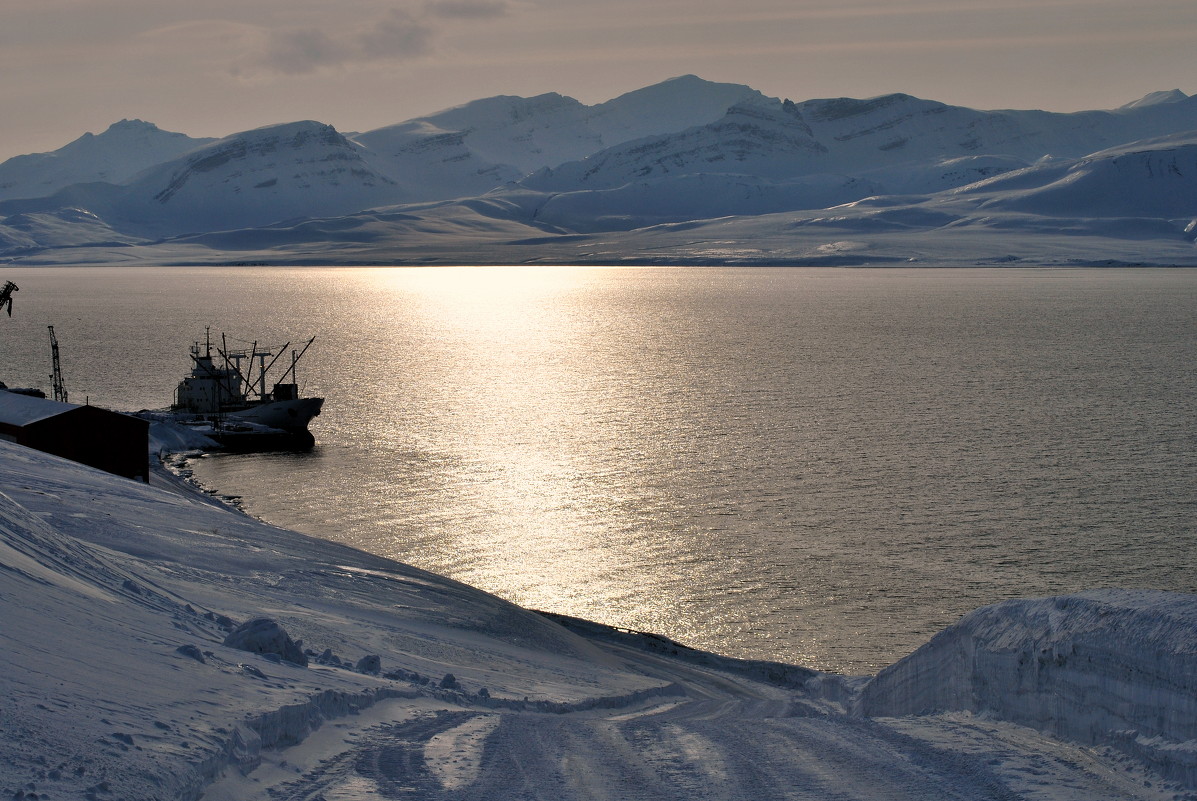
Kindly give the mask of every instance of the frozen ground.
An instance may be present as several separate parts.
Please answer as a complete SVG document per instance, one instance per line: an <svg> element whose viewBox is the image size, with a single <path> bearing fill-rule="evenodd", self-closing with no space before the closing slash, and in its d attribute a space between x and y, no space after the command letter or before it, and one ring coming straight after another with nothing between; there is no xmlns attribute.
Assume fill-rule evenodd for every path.
<svg viewBox="0 0 1197 801"><path fill-rule="evenodd" d="M236 513L162 472L147 487L0 441L0 799L399 799L1196 799L1197 598L1149 592L1108 592L1001 604L977 611L874 679L821 674L793 666L735 661L683 648L666 640L532 613L461 584L352 549L274 528ZM223 644L231 628L260 617L276 621L307 655L258 653ZM256 635L242 646L270 650L267 636Z"/></svg>

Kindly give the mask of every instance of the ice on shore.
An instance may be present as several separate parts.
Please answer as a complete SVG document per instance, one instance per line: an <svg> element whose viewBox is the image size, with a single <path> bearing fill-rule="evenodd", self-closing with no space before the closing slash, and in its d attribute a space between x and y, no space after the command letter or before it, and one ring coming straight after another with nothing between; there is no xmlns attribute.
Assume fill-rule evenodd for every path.
<svg viewBox="0 0 1197 801"><path fill-rule="evenodd" d="M1049 599L1010 601L977 610L871 680L820 674L792 666L740 662L575 620L546 618L450 580L352 549L264 525L156 474L148 487L0 441L0 798L224 799L326 798L551 797L564 799L842 797L862 798L1197 799L1197 597L1146 591L1106 591ZM229 635L247 621L246 637Z"/></svg>

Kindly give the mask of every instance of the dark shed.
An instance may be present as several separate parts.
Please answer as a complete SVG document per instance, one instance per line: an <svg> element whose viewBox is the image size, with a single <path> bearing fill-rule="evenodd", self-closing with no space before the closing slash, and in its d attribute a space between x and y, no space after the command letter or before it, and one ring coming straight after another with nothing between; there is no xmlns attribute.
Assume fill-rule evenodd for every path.
<svg viewBox="0 0 1197 801"><path fill-rule="evenodd" d="M148 421L97 407L65 403L0 390L0 438L12 442L88 465L114 474L147 482L149 477Z"/></svg>

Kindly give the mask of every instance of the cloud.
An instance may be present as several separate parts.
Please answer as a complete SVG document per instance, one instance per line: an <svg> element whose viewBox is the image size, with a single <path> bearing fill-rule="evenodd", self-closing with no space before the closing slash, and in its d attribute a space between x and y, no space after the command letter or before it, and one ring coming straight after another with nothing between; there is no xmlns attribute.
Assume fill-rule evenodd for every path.
<svg viewBox="0 0 1197 801"><path fill-rule="evenodd" d="M425 10L431 15L442 18L473 19L493 19L505 16L511 12L511 5L503 0L432 0L425 5Z"/></svg>
<svg viewBox="0 0 1197 801"><path fill-rule="evenodd" d="M366 61L410 58L425 55L431 51L434 30L430 25L408 12L393 9L389 14L375 23L373 27L358 34L355 39L353 56Z"/></svg>
<svg viewBox="0 0 1197 801"><path fill-rule="evenodd" d="M244 76L266 73L300 75L331 68L345 68L415 59L431 54L447 21L495 19L510 14L511 4L505 0L429 0L412 10L394 8L383 15L358 26L335 28L306 28L262 29L255 55L242 59L233 70L236 74Z"/></svg>
<svg viewBox="0 0 1197 801"><path fill-rule="evenodd" d="M398 10L393 11L365 26L350 29L332 30L310 27L263 31L264 42L260 53L238 66L237 73L271 72L292 75L311 73L321 69L366 64L373 62L405 60L425 55L430 51L434 32L432 27L410 13Z"/></svg>

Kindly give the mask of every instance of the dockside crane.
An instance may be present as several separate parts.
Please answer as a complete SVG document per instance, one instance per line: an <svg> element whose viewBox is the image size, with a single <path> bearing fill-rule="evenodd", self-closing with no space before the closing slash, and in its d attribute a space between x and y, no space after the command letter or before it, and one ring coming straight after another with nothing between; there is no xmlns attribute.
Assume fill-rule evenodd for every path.
<svg viewBox="0 0 1197 801"><path fill-rule="evenodd" d="M6 281L0 291L0 308L7 308L8 317L12 316L13 293L19 290L16 284L11 281Z"/></svg>
<svg viewBox="0 0 1197 801"><path fill-rule="evenodd" d="M53 325L48 325L51 346L52 368L52 384L53 398L55 401L68 402L68 394L64 384L62 374L60 362L59 347Z"/></svg>

